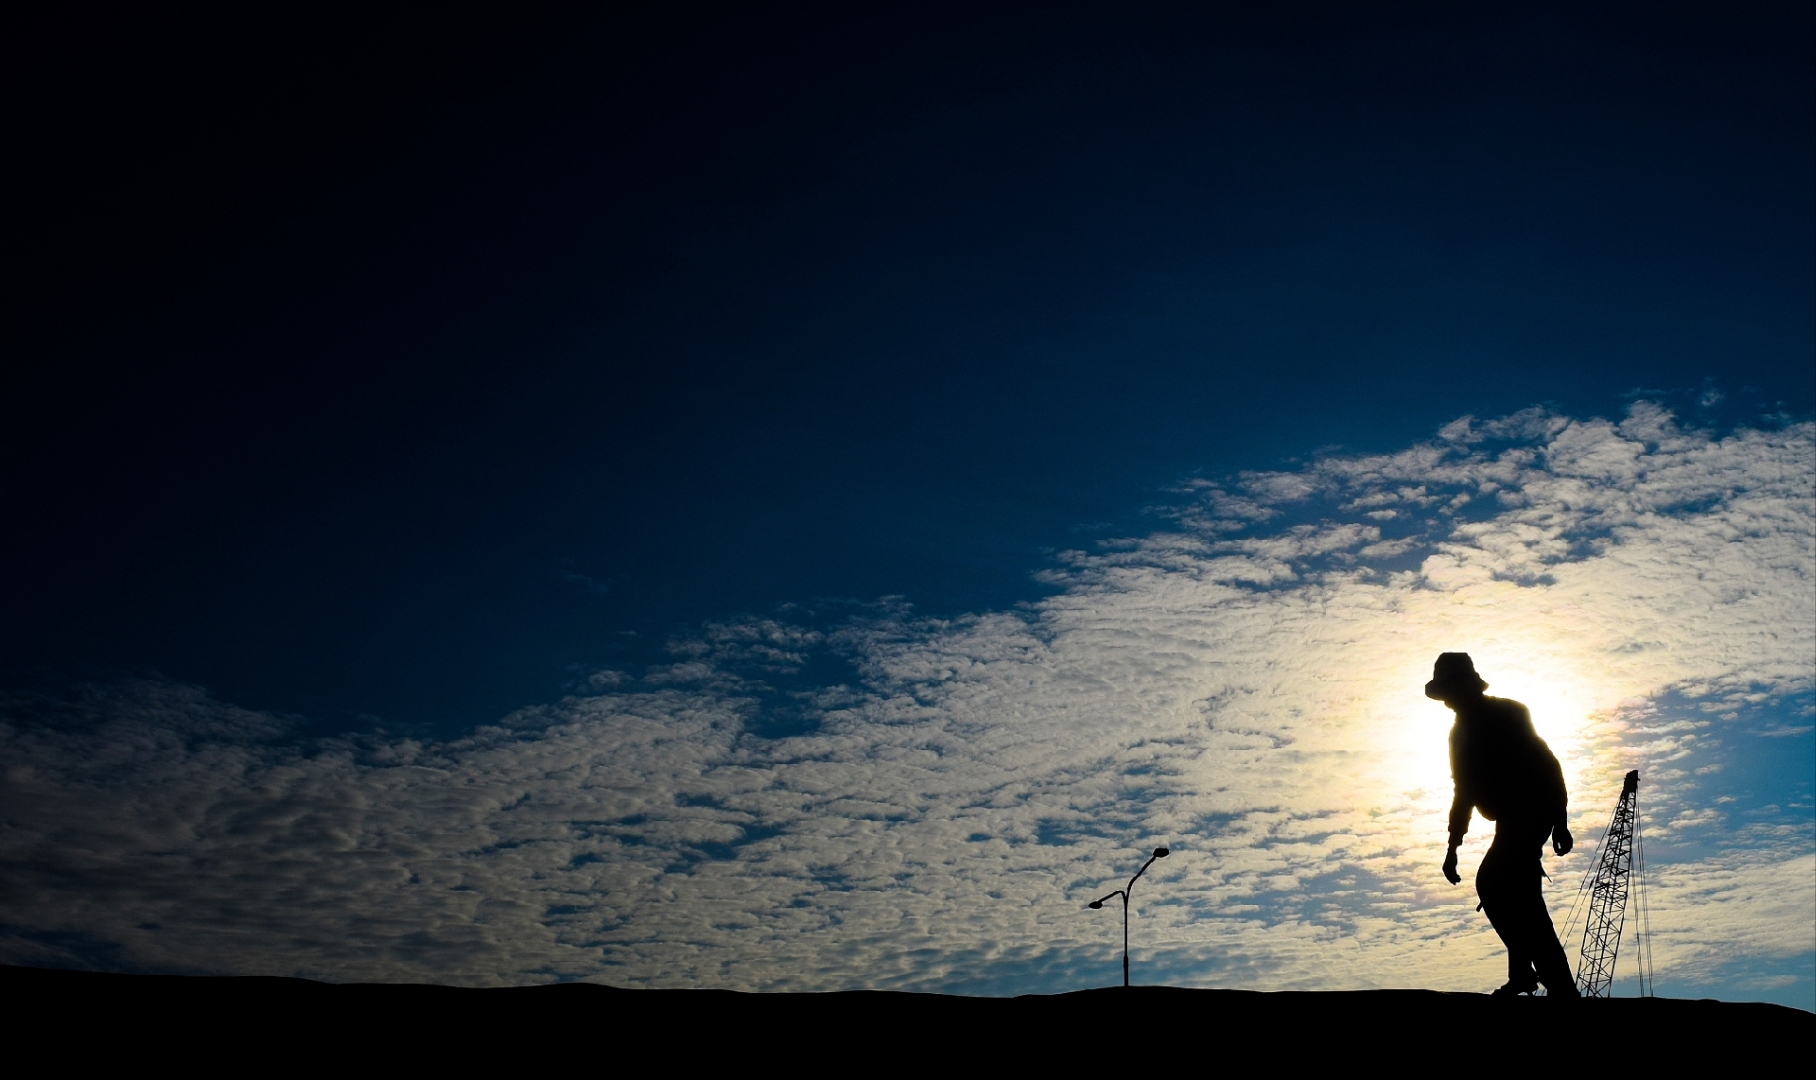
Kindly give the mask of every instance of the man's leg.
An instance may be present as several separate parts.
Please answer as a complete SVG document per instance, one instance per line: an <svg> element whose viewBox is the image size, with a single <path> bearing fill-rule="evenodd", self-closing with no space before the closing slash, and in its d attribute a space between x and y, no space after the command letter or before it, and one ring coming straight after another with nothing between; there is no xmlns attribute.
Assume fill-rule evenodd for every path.
<svg viewBox="0 0 1816 1080"><path fill-rule="evenodd" d="M1565 950L1557 935L1540 889L1535 887L1529 908L1527 942L1537 977L1554 997L1580 997Z"/></svg>
<svg viewBox="0 0 1816 1080"><path fill-rule="evenodd" d="M1550 832L1503 822L1478 874L1478 890L1483 900L1483 909L1509 949L1510 982L1502 991L1510 993L1529 992L1542 982L1552 996L1579 997L1566 953L1557 936L1542 894L1542 843Z"/></svg>
<svg viewBox="0 0 1816 1080"><path fill-rule="evenodd" d="M1539 981L1534 968L1530 931L1520 917L1520 871L1519 860L1509 837L1497 828L1496 837L1478 870L1476 885L1481 906L1508 951L1508 981L1496 994L1530 993L1538 988Z"/></svg>
<svg viewBox="0 0 1816 1080"><path fill-rule="evenodd" d="M1500 926L1495 926L1508 950L1508 984L1532 990L1537 988L1538 982L1532 958L1525 947L1525 943L1517 932L1512 934L1502 932Z"/></svg>

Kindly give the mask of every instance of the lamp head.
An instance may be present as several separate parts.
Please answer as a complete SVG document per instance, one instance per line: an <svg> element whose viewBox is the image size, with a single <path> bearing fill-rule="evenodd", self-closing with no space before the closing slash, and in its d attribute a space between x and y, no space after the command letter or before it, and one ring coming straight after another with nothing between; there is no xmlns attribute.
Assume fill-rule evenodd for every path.
<svg viewBox="0 0 1816 1080"><path fill-rule="evenodd" d="M1091 909L1101 909L1102 905L1101 901L1094 900L1087 905Z"/></svg>
<svg viewBox="0 0 1816 1080"><path fill-rule="evenodd" d="M1159 847L1154 850L1154 857L1158 858L1167 857L1170 853L1170 849L1166 847Z"/></svg>

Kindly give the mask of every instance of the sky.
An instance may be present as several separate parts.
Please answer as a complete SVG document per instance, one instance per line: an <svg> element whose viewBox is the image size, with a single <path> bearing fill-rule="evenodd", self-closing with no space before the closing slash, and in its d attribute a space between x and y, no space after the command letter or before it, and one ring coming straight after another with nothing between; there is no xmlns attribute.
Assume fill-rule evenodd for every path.
<svg viewBox="0 0 1816 1080"><path fill-rule="evenodd" d="M437 22L41 22L9 46L26 184L14 205L4 394L5 618L0 620L0 962L57 966L489 985L585 979L627 986L1055 993L1119 977L1117 916L1085 908L1165 843L1130 912L1136 978L1198 987L1492 989L1504 969L1471 889L1442 881L1448 711L1420 693L1438 651L1469 650L1494 692L1523 701L1566 768L1578 853L1546 862L1560 926L1629 768L1638 768L1658 992L1816 1007L1816 81L1807 8L1289 6L1260 12L1047 5L977 12L676 7L659 15L444 12ZM1462 854L1470 874L1488 839L1479 820Z"/></svg>

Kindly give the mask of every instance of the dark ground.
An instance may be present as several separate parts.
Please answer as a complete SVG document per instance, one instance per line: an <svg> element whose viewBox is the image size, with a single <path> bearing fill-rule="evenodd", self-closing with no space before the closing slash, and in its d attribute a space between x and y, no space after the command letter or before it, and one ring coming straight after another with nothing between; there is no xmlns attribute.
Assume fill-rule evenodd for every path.
<svg viewBox="0 0 1816 1080"><path fill-rule="evenodd" d="M702 1060L820 1072L921 1064L947 1071L978 1061L1043 1062L1061 1071L1100 1059L1155 1062L1190 1055L1198 1069L1272 1070L1315 1064L1412 1075L1528 1071L1557 1075L1632 1068L1772 1068L1811 1046L1816 1015L1771 1004L1653 998L1571 1002L1430 991L1280 992L1152 987L1088 989L1062 995L986 998L891 992L752 994L723 991L646 991L577 983L524 988L466 989L422 985L328 984L288 978L216 978L113 974L0 967L0 1004L13 1054L37 1045L92 1058L187 1060L193 1067L271 1067L307 1061L513 1061L513 1071L584 1056L595 1068L618 1069L652 1053L678 1071Z"/></svg>

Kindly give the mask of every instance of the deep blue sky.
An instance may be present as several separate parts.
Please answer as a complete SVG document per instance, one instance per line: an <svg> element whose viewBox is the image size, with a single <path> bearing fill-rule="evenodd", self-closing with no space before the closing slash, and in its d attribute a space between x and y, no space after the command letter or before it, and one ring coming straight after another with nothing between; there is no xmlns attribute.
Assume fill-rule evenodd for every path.
<svg viewBox="0 0 1816 1080"><path fill-rule="evenodd" d="M451 16L444 25L48 25L20 38L14 100L26 102L4 387L6 681L18 687L144 670L331 728L371 722L452 732L558 696L587 670L648 662L668 634L705 618L798 603L899 595L929 614L998 608L1035 595L1050 552L1130 530L1180 477L1274 467L1323 447L1395 449L1464 414L1496 415L1545 401L1572 415L1615 414L1631 391L1648 389L1712 424L1815 409L1812 11L1784 6L1272 9L1259 16L1106 7L860 17L830 7L757 14L687 9L660 23Z"/></svg>

